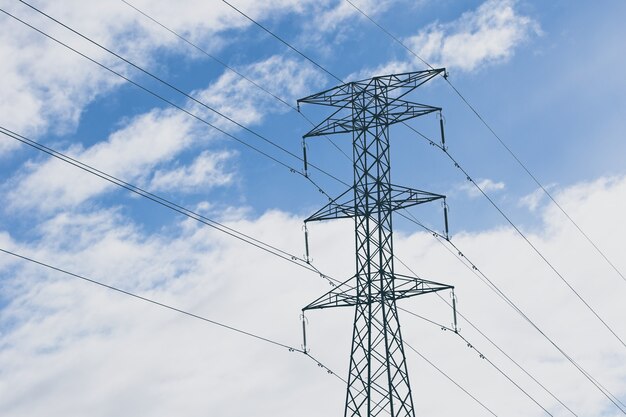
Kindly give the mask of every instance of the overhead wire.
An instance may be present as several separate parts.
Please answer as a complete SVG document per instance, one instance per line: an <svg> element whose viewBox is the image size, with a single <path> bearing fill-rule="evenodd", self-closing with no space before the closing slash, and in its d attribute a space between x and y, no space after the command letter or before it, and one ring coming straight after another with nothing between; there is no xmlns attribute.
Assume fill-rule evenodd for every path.
<svg viewBox="0 0 626 417"><path fill-rule="evenodd" d="M480 269L450 240L429 229L416 219L414 219L415 224L431 232L444 247L463 264L500 298L508 305L530 325L547 341L571 364L601 393L619 409L624 414L626 414L626 407L621 400L596 379L568 354L533 321L519 306L515 303ZM408 270L415 273L410 267L403 263ZM447 245L448 244L457 251L453 252ZM464 258L468 263L467 265L463 260ZM565 404L561 404L565 407L569 409Z"/></svg>
<svg viewBox="0 0 626 417"><path fill-rule="evenodd" d="M501 215L517 233L570 290L585 306L620 343L626 349L626 344L622 338L615 331L599 314L582 296L559 271L554 265L530 240L526 235L499 206L469 174L460 164L456 158L452 156L449 149L435 142L419 132L414 128L410 126L410 129L419 134L419 136L428 141L430 145L438 148L453 162L454 166L464 174L466 178Z"/></svg>
<svg viewBox="0 0 626 417"><path fill-rule="evenodd" d="M296 107L268 89L264 87L254 80L235 68L231 66L222 59L213 54L209 53L206 49L201 47L196 43L183 36L178 32L167 26L143 10L125 0L120 0L120 1L160 27L172 34L185 43L192 47L196 50L219 64L225 68L286 106L298 114L307 121L310 125L315 126L312 120L303 113L299 111ZM344 150L339 147L330 137L324 136L331 144L349 160L351 160Z"/></svg>
<svg viewBox="0 0 626 417"><path fill-rule="evenodd" d="M107 284L101 281L68 271L68 270L54 266L48 263L18 253L4 248L0 248L0 252L14 257L78 279L147 303L193 318L257 340L286 349L291 352L297 352L307 356L330 374L341 380L347 384L346 380L337 374L313 356L301 349L251 332L225 323L202 316L138 294L112 285Z"/></svg>
<svg viewBox="0 0 626 417"><path fill-rule="evenodd" d="M483 196L487 199L533 250L548 266L602 324L619 342L626 349L626 343L616 332L599 314L580 294L565 278L547 258L512 221L503 211L482 189L451 156L444 147L440 147L454 162L456 167L462 170L466 177L473 185L477 187ZM340 82L344 83L340 78L304 54L281 37L277 35L233 5L225 0L221 0L226 4L256 25L305 58ZM345 0L355 7L349 0ZM431 69L435 69L432 66L428 65ZM402 123L408 126L408 124Z"/></svg>
<svg viewBox="0 0 626 417"><path fill-rule="evenodd" d="M570 215L530 170L526 165L497 133L478 111L451 81L447 75L444 79L447 83L470 110L497 140L523 170L552 202L587 241L614 271L626 282L626 277L616 265L608 257L605 253L591 238ZM344 0L349 4L378 28L420 61L429 68L434 69L433 66L424 59L405 43L380 24L350 0Z"/></svg>
<svg viewBox="0 0 626 417"><path fill-rule="evenodd" d="M464 392L464 393L470 397L492 415L497 417L497 414L496 414L482 402L453 379L449 375L421 353L405 340L404 344L412 351L437 370L445 377L451 382Z"/></svg>
<svg viewBox="0 0 626 417"><path fill-rule="evenodd" d="M329 374L347 384L347 381L314 356L308 351L268 338L234 326L193 313L155 300L115 286L78 274L69 271L18 253L10 250L6 249L0 247L0 252L17 258L84 281L101 287L168 310L208 323L263 342L286 349L290 352L296 352L304 355L309 358L322 368ZM498 417L473 395L421 353L411 346L407 344L412 350L474 400L493 415Z"/></svg>
<svg viewBox="0 0 626 417"><path fill-rule="evenodd" d="M290 253L275 246L264 242L215 220L179 205L167 199L104 172L67 155L17 133L0 125L0 133L6 136L38 150L120 187L148 199L169 209L217 230L266 252L279 257L300 267L319 274L319 270L302 258Z"/></svg>
<svg viewBox="0 0 626 417"><path fill-rule="evenodd" d="M304 260L275 247L199 214L158 196L117 178L48 147L18 134L0 126L0 133L25 144L98 177L164 206L188 217L218 230L277 256L284 260L288 261L318 274L320 278L324 279L333 284L340 282L336 279L324 274L311 263L306 263ZM5 250L0 249L4 252L51 268L81 278L76 275L60 269ZM436 369L453 382L482 406L486 408L483 403L478 400L439 368L435 366ZM265 248L269 248L287 256L282 256ZM414 313L410 313L427 321L428 319ZM332 371L321 364L319 364L330 372ZM432 362L426 359L427 362L433 366ZM342 377L338 378L347 383ZM300 349L294 350L303 353Z"/></svg>
<svg viewBox="0 0 626 417"><path fill-rule="evenodd" d="M85 40L112 55L141 72L175 91L179 94L208 110L227 120L235 125L303 163L303 158L272 140L248 127L193 96L187 93L173 84L154 74L112 50L88 37L71 27L38 8L23 0L17 0L21 3L45 17L56 23ZM0 10L13 18L27 25L38 32L96 64L110 71L137 86L140 86L128 78L73 48L7 12L1 9ZM320 168L316 164L309 163L308 165L327 176L347 186L349 185L337 177ZM234 137L211 123L204 121L211 127L227 135L233 139ZM167 104L174 105L171 101ZM235 139L239 142L243 142L239 139ZM293 170L293 167L287 167Z"/></svg>
<svg viewBox="0 0 626 417"><path fill-rule="evenodd" d="M223 0L223 2L236 11L247 19L278 40L286 46L307 60L339 82L343 82L341 79L319 64L304 54L281 37L277 35L255 20L227 1ZM613 331L612 333L617 336Z"/></svg>
<svg viewBox="0 0 626 417"><path fill-rule="evenodd" d="M343 84L343 80L315 61L285 40L274 32L270 30L260 23L229 2L225 0L220 0L255 25L260 28L274 38L309 62L328 75L337 81Z"/></svg>
<svg viewBox="0 0 626 417"><path fill-rule="evenodd" d="M34 28L32 26L27 24L27 26L31 27L32 28L40 32L40 33L44 34L45 36L51 37L48 35L45 34L46 34L41 32L41 31L39 31L38 29ZM122 76L123 78L125 78L127 81L130 81L130 80L129 80L128 79ZM16 19L22 22L22 23L26 23L20 20L20 19ZM91 60L90 58L85 56L86 58ZM322 191L321 188L318 187L319 190ZM12 17L16 18L14 16L10 15ZM267 29L264 28L264 30L266 30L267 31ZM224 2L228 4L228 2ZM52 39L56 41L56 39ZM300 53L302 55L302 53L299 52L297 52ZM222 131L222 133L226 133ZM25 2L22 2L26 4ZM64 45L64 46L67 46L67 45ZM78 52L74 50L75 52ZM120 75L120 74L117 74L117 75ZM293 168L290 169L293 170ZM72 49L73 50L71 47L70 49ZM81 54L82 55L84 56L83 54ZM283 42L284 43L284 41ZM170 103L170 104L172 104ZM220 130L218 129L218 130ZM8 14L8 13L7 13ZM246 16L247 17L247 16ZM80 53L79 54L80 54ZM309 60L310 60L310 59ZM93 60L92 60L93 61ZM97 62L96 62L97 63ZM319 66L319 65L318 65ZM326 72L327 72L327 71ZM330 73L329 73L330 74Z"/></svg>
<svg viewBox="0 0 626 417"><path fill-rule="evenodd" d="M312 121L296 108L254 81L235 69L231 67L222 60L211 54L196 44L192 42L142 10L125 0L119 0L153 22L166 30L184 42L188 44L200 52L212 59L258 88L270 95L277 100L296 111L306 119L309 123L313 125ZM525 373L545 390L554 398L566 408L575 415L568 407L544 386L533 376L531 375L490 339L469 321L467 322L478 331ZM281 38L280 41L303 56L301 52L297 50ZM329 139L332 144L345 156L349 158L342 149L337 146L333 141ZM424 317L417 315L423 320L434 322ZM400 308L410 314L415 315L415 313ZM341 81L338 77L329 73L334 78ZM263 30L268 31L265 27L259 25ZM316 63L306 57L305 58L310 62ZM253 20L246 15L249 20ZM422 133L415 131L420 135ZM253 23L258 24L254 20ZM406 125L410 128L412 126ZM228 4L232 7L232 4Z"/></svg>
<svg viewBox="0 0 626 417"><path fill-rule="evenodd" d="M447 331L455 334L461 338L466 344L478 354L481 359L486 359L488 363L525 395L530 399L544 411L548 414L553 415L507 374L503 370L490 360L480 351L476 348L475 344L471 342L461 334L460 329L454 329L436 322L404 308L397 308L408 314L438 327L443 331ZM577 417L579 416L573 411L554 394L523 367L474 325L470 322L468 318L459 312L458 307L455 312L462 318L483 337L487 340L506 357L543 389L547 393L573 415ZM438 294L437 295L443 300L452 308L451 304Z"/></svg>

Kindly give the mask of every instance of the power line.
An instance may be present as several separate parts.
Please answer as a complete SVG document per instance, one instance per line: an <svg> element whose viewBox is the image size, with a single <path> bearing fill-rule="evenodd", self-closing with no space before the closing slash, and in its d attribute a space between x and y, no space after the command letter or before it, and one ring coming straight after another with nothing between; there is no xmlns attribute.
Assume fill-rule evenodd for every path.
<svg viewBox="0 0 626 417"><path fill-rule="evenodd" d="M322 368L329 374L347 384L347 381L332 370L326 365L317 359L307 351L295 347L230 325L192 313L187 311L134 293L102 282L52 265L17 253L0 247L0 251L6 254L64 274L101 287L168 310L211 324L254 339L286 349L290 352L295 352L303 354L309 358ZM491 412L495 416L486 406L454 380L418 351L412 347L409 347L416 353L472 398L484 408Z"/></svg>
<svg viewBox="0 0 626 417"><path fill-rule="evenodd" d="M165 25L135 6L124 0L119 0L127 5L180 39L202 53L249 82L256 87L270 95L293 110L295 110L307 120L310 124L314 123L292 105L287 102L235 69L231 67L222 60L216 57L170 28ZM569 411L574 415L576 414L533 376L517 362L505 352L486 335L472 323L464 317L468 323L510 360L540 386ZM349 3L373 23L398 42L403 43L366 14L353 3L348 0L345 0ZM275 37L288 46L299 54L303 56L301 52L293 48L283 39L271 33ZM251 19L247 15L243 15L247 18L267 32L270 33L267 29ZM347 157L344 151L336 145L333 141L326 137L335 147ZM423 63L433 69L433 67L416 55ZM415 315L423 320L433 322L423 316ZM414 315L416 314L401 308L400 309L410 314ZM338 79L337 77L323 69L326 72L330 74L333 78ZM415 132L423 136L421 133L415 130ZM316 63L305 57L310 62ZM241 10L234 8L239 12ZM411 129L413 127L406 125ZM229 6L234 7L230 3Z"/></svg>
<svg viewBox="0 0 626 417"><path fill-rule="evenodd" d="M225 68L278 101L297 113L310 124L314 127L314 123L303 113L299 111L296 107L261 85L252 79L228 64L222 59L213 54L210 53L200 46L164 24L143 10L125 0L119 0L146 18L170 33L199 52L213 60ZM324 136L333 146L347 158L351 159L329 136Z"/></svg>
<svg viewBox="0 0 626 417"><path fill-rule="evenodd" d="M324 278L328 279L328 277L320 273L320 271L302 258L259 240L253 237L221 223L177 204L165 198L159 196L104 172L26 137L18 134L4 127L0 126L0 132L6 136L36 149L111 183L143 197L185 216L233 237L289 262L308 270L320 274Z"/></svg>
<svg viewBox="0 0 626 417"><path fill-rule="evenodd" d="M399 309L411 315L436 326L445 331L450 331L463 339L468 344L466 345L478 353L481 359L487 359L488 363L512 383L519 390L528 397L536 404L549 414L551 414L531 396L506 374L482 353L460 333L460 329L455 330L435 322L427 318L404 309ZM533 376L523 367L509 355L472 323L471 323L467 317L460 313L457 308L456 313L468 323L473 328L487 340L529 377L553 398L558 402L572 414L576 417L579 416L574 412L557 397L552 392ZM448 306L453 307L442 296L438 294L439 298L443 300Z"/></svg>
<svg viewBox="0 0 626 417"><path fill-rule="evenodd" d="M322 278L332 283L336 283L340 281L324 274L311 264L298 257L252 237L192 211L108 174L46 146L18 134L0 126L0 133L67 163L109 182L141 196L208 226L227 234L292 263L316 273ZM440 324L405 309L399 308L407 313L442 327ZM459 387L482 406L484 405L457 383L452 380ZM436 369L449 379L451 378L435 366ZM427 358L427 362L434 366Z"/></svg>
<svg viewBox="0 0 626 417"><path fill-rule="evenodd" d="M614 394L605 387L571 357L542 330L489 278L451 241L424 226L416 218L415 223L420 226L431 232L443 246L476 275L489 288L539 333L546 340L570 363L610 401L624 414L626 414L626 405L623 409L619 404L624 405ZM452 246L456 251L456 253L446 246L443 241ZM403 263L409 271L414 273L412 269ZM468 260L469 265L465 264L462 259Z"/></svg>
<svg viewBox="0 0 626 417"><path fill-rule="evenodd" d="M327 371L327 373L332 375L346 383L346 381L321 362L303 350L269 338L211 319L184 310L137 294L102 282L91 278L86 277L35 259L0 247L0 251L6 254L64 274L104 288L165 309L202 321L263 342L286 349L290 352L298 352L308 357L317 363L317 365Z"/></svg>
<svg viewBox="0 0 626 417"><path fill-rule="evenodd" d="M224 0L222 1L228 5L247 19L253 23L291 49L295 52L302 56L310 62L335 79L341 82L343 81L338 77L333 74L313 60L291 45L286 41L253 19L231 4ZM583 371L584 374L593 382L594 380L589 374ZM609 398L615 405L615 402L609 397ZM602 392L607 395L603 390ZM565 353L561 351L561 353Z"/></svg>
<svg viewBox="0 0 626 417"><path fill-rule="evenodd" d="M227 3L226 1L225 3ZM267 30L266 28L265 30ZM122 0L122 1L123 1L124 0Z"/></svg>
<svg viewBox="0 0 626 417"><path fill-rule="evenodd" d="M223 4L224 3L255 25L257 26L293 51L311 63L322 71L339 82L343 84L342 80L327 69L310 58L281 37L274 33L258 22L250 17L242 11L227 1L226 0L222 0Z"/></svg>
<svg viewBox="0 0 626 417"><path fill-rule="evenodd" d="M337 280L323 274L316 268L312 265L303 263L303 260L284 251L258 240L196 213L160 197L107 174L79 161L43 145L38 143L0 126L0 133L12 138L61 160L96 176L144 197L204 224L215 228L234 237L277 256L285 260L317 273L323 278L331 282L337 282ZM436 323L402 308L401 310L413 315L436 324ZM468 393L475 401L475 397ZM480 405L485 406L479 400ZM276 254L273 250L281 253ZM280 254L287 255L282 257ZM461 387L466 393L468 392ZM455 382L456 386L460 386ZM438 367L437 370L441 371Z"/></svg>
<svg viewBox="0 0 626 417"><path fill-rule="evenodd" d="M423 138L429 142L429 144L438 148L453 162L454 166L462 172L466 178L488 201L513 228L516 232L533 250L544 262L559 278L593 314L604 326L620 343L626 349L626 344L614 330L568 281L547 258L513 222L510 218L468 173L450 153L448 149L436 143L412 127L410 129L417 133Z"/></svg>
<svg viewBox="0 0 626 417"><path fill-rule="evenodd" d="M107 52L131 66L201 106L234 124L299 161L303 162L303 158L295 154L284 147L244 125L177 87L171 83L155 75L124 57L99 43L86 36L55 18L39 9L22 0L17 0L33 10L58 24L87 41ZM63 43L10 14L0 9L0 10L35 30L76 53L121 77L137 86L139 85L129 79L64 43ZM335 176L309 162L310 166L333 179L347 186L347 184ZM207 122L208 125L221 132L226 134L226 132ZM291 166L287 168L294 170ZM241 142L241 140L235 139Z"/></svg>
<svg viewBox="0 0 626 417"><path fill-rule="evenodd" d="M462 170L468 180L472 182L494 207L548 266L569 288L576 296L592 313L626 349L626 344L613 329L596 311L574 288L547 258L526 236L512 221L478 185L467 173L449 153L447 149L429 140L433 144L439 147L454 162L456 167ZM270 31L265 27L251 18L233 5L224 0L221 0L249 20L274 37L311 62L340 82L344 82L341 79L334 75L310 58L305 55L282 38ZM356 8L363 14L371 20L363 11ZM345 0L355 7L349 0ZM412 128L408 124L402 123Z"/></svg>
<svg viewBox="0 0 626 417"><path fill-rule="evenodd" d="M447 76L443 78L458 96L497 140L501 145L544 193L576 228L579 232L595 250L622 279L626 282L626 277L599 247L558 202L554 197L521 160L506 143L495 131L478 111L469 101L456 87ZM348 3L371 22L392 39L427 66L433 69L431 65L408 46L398 38L349 0L344 0Z"/></svg>
<svg viewBox="0 0 626 417"><path fill-rule="evenodd" d="M117 287L103 283L103 282L80 275L35 259L0 247L0 251L6 254L70 276L134 298L193 318L215 325L240 334L296 352L304 353L304 351L289 345L228 325L218 321L214 320L174 307Z"/></svg>
<svg viewBox="0 0 626 417"><path fill-rule="evenodd" d="M466 394L472 398L476 402L492 415L497 417L497 415L483 403L479 400L472 394L464 388L453 379L444 371L432 362L410 344L407 342L403 343L411 350L438 371Z"/></svg>
<svg viewBox="0 0 626 417"><path fill-rule="evenodd" d="M120 0L125 4L156 24L161 27L192 47L242 78L291 109L296 111L312 125L315 125L310 119L295 107L245 75L230 66L221 59L210 53L196 44L156 19L152 16L125 0ZM531 375L482 332L470 322L466 318L466 321L488 340L508 358L524 372L566 408L576 416L570 409L557 398L550 391ZM425 317L419 315L403 308L398 308L409 314L444 328L441 325ZM331 139L326 137L343 155L349 158L345 152L334 143ZM402 264L402 261L398 259Z"/></svg>

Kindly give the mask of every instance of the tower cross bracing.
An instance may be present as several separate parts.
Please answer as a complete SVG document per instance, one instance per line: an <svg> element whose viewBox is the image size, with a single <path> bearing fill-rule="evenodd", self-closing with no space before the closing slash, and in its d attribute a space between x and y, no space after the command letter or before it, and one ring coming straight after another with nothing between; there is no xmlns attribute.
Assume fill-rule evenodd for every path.
<svg viewBox="0 0 626 417"><path fill-rule="evenodd" d="M400 299L452 288L451 286L395 273L394 268L392 213L397 210L445 198L445 196L391 184L391 174L389 126L435 112L440 112L441 108L407 101L403 98L417 88L440 74L445 74L444 68L423 71L381 76L344 84L298 100L298 106L303 103L323 105L336 108L334 113L306 134L304 138L330 134L352 133L353 168L354 181L352 187L304 221L308 222L344 218L354 218L355 228L356 272L354 276L307 306L303 310L320 309L334 307L355 307L353 332L344 417L373 417L377 416L414 417L414 407L396 302Z"/></svg>

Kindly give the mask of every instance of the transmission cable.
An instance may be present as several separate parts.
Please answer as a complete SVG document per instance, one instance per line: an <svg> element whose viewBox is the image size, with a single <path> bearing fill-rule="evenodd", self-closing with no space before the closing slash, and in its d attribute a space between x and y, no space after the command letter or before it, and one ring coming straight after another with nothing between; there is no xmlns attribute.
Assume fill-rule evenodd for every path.
<svg viewBox="0 0 626 417"><path fill-rule="evenodd" d="M608 399L624 414L626 414L626 406L610 391L605 387L571 357L524 313L492 280L488 278L484 272L480 269L450 240L428 228L415 219L415 224L419 225L432 233L442 245L477 276L485 285L493 291L508 305L530 325L560 353L569 362ZM456 253L446 246L443 242L444 241L455 249ZM408 270L414 273L412 269L403 263ZM466 259L469 264L464 263L462 259ZM564 407L568 407L563 404Z"/></svg>
<svg viewBox="0 0 626 417"><path fill-rule="evenodd" d="M92 59L70 47L67 45L44 33L38 29L19 19L3 10L0 9L0 11L1 11L19 21L23 23L47 37L68 48L86 58L112 72L128 81L137 86L145 90L151 94L165 101L169 104L187 113L193 117L205 123L221 132L238 141L241 142L241 140L239 140L232 135L231 135L224 131L214 126L208 122L201 119L197 116L192 114L179 106L178 106L166 99L148 90L144 87L140 85L139 85L126 77L106 67ZM267 156L280 164L287 167L288 168L293 172L301 173L281 162L257 149L253 147L252 148L260 152L266 156ZM250 130L234 121L232 119L228 119L230 120L234 123L245 129L250 131ZM288 153L298 159L302 160L302 159L286 150L284 150ZM130 64L136 67L141 70L142 69L138 67L128 61L126 61ZM331 175L333 178L347 185L346 183L340 180L339 180ZM325 172L314 166L314 168L315 168L329 175L329 174ZM195 101L198 101L196 100L190 96L187 96L190 98ZM33 7L27 4L28 3L23 2L25 4L32 8ZM304 56L302 53L296 50L299 54ZM323 192L322 188L317 187L322 192ZM251 147L250 145L244 143L246 146ZM267 29L261 26L263 29L267 31ZM258 136L260 136L259 135L251 131L254 134ZM314 62L312 61L307 58L309 61ZM337 77L332 76L336 79ZM63 25L63 26L67 27L68 26ZM316 64L316 66L318 66L319 67L320 66ZM177 88L173 87L171 87L175 89ZM229 3L225 2L226 3L230 5ZM148 75L152 75L148 73ZM203 103L199 104L203 105ZM122 59L124 58L119 57ZM183 94L185 94L184 91Z"/></svg>
<svg viewBox="0 0 626 417"><path fill-rule="evenodd" d="M595 316L614 337L626 348L626 344L614 330L578 292L574 288L556 268L546 257L526 236L483 190L467 173L449 153L443 146L439 146L444 152L466 176L466 179L471 182L505 219L547 265L569 288L576 296ZM266 28L226 1L221 0L249 20L254 23L265 31L269 33L296 52L304 57L305 55L286 41ZM316 63L316 65L342 83L342 80L325 69L320 65ZM307 57L309 61L315 63L312 59ZM403 123L410 128L409 124Z"/></svg>
<svg viewBox="0 0 626 417"><path fill-rule="evenodd" d="M271 31L264 26L254 20L237 8L231 4L224 0L222 1L263 30L268 33L281 42L300 55L319 68L320 68L326 73L330 75L335 79L343 83L343 82L340 78L336 76L307 56L305 55L282 38ZM594 379L587 373L579 369L586 375L588 379L594 381ZM615 405L615 401L609 397L609 398ZM602 392L607 395L603 390ZM619 409L624 412L621 408ZM565 353L561 351L563 354ZM572 359L568 357L570 360ZM598 387L595 383L596 387Z"/></svg>
<svg viewBox="0 0 626 417"><path fill-rule="evenodd" d="M41 10L22 0L17 0L33 10L58 24L87 41L112 55L138 70L148 76L168 87L192 101L232 123L301 162L304 162L303 158L257 132L244 125L177 87L171 83L155 75L124 57L90 38ZM66 44L59 41L55 38L32 26L5 11L0 9L1 11L51 39L96 64L112 72L137 86L140 86L128 78L100 63ZM315 165L311 163L308 163L311 167L333 179L347 186L349 185L340 179ZM224 130L220 129L211 123L204 121L210 126L222 133L227 134ZM292 171L294 168L286 166ZM241 140L235 139L241 143ZM173 104L168 101L168 104Z"/></svg>
<svg viewBox="0 0 626 417"><path fill-rule="evenodd" d="M341 380L347 384L347 381L335 373L329 368L321 362L303 350L269 338L211 319L184 310L140 295L102 282L91 278L86 277L35 259L6 249L0 248L0 252L46 268L84 281L133 298L184 315L231 331L270 344L286 349L291 352L297 352L307 356L330 374Z"/></svg>
<svg viewBox="0 0 626 417"><path fill-rule="evenodd" d="M18 134L0 125L0 132L6 136L38 150L120 187L148 199L169 209L249 244L275 256L279 257L300 267L321 275L324 279L329 279L315 267L304 259L283 250L273 245L264 242L219 222L177 204L163 197L157 195L120 179L62 153L26 137Z"/></svg>
<svg viewBox="0 0 626 417"><path fill-rule="evenodd" d="M250 17L242 11L227 1L225 0L220 0L255 25L257 26L296 53L311 63L322 71L341 83L343 83L342 80L327 69L310 58L281 37L272 31L268 29L263 25Z"/></svg>
<svg viewBox="0 0 626 417"><path fill-rule="evenodd" d="M125 0L119 0L123 3L154 23L170 33L182 41L236 75L267 94L289 108L294 111L307 121L310 125L315 126L314 122L303 113L299 111L296 107L261 85L235 68L226 63L224 60L209 52L200 46L164 24L143 10ZM344 150L339 147L329 136L325 135L323 137L349 160L351 159Z"/></svg>
<svg viewBox="0 0 626 417"><path fill-rule="evenodd" d="M223 60L208 52L195 43L191 41L142 10L125 0L119 0L137 12L172 34L201 53L208 57L272 97L296 112L312 125L315 125L307 116L295 107L253 80L230 66ZM550 391L539 381L494 342L477 327L464 316L460 314L468 323L504 355L556 400L575 416L577 415ZM438 325L438 324L424 317L404 309L400 308L402 310L421 319ZM340 148L327 136L325 136L335 148L337 148L346 158L350 159L344 151ZM372 21L375 25L377 22ZM385 28L380 27L383 31ZM398 259L402 264L402 261Z"/></svg>
<svg viewBox="0 0 626 417"><path fill-rule="evenodd" d="M626 277L599 247L558 202L554 197L547 189L496 132L478 111L469 101L457 88L447 76L443 78L463 102L497 140L500 144L543 192L562 213L575 227L578 231L617 274L626 282ZM372 18L350 0L344 0L349 4L387 35L405 49L429 68L434 69L431 65L408 46Z"/></svg>
<svg viewBox="0 0 626 417"><path fill-rule="evenodd" d="M497 417L497 415L489 408L472 394L464 388L458 383L453 379L444 371L432 362L421 353L409 343L405 341L404 344L412 351L419 356L430 365L438 371L445 377L481 406L492 415Z"/></svg>
<svg viewBox="0 0 626 417"><path fill-rule="evenodd" d="M280 257L299 266L317 273L322 278L332 283L337 283L339 281L322 273L312 265L297 257L275 247L258 240L199 214L193 212L172 202L119 179L52 149L0 126L0 132L7 136L72 165L100 178L112 183L186 216L225 233L265 251ZM427 321L440 326L440 325L428 319L401 308L401 310ZM452 381L482 406L485 406L457 383ZM441 372L449 379L451 378L435 366L436 369ZM45 266L49 265L41 264Z"/></svg>
<svg viewBox="0 0 626 417"><path fill-rule="evenodd" d="M174 208L176 205L155 195L147 196L151 194L144 190L126 183L123 185L113 177L107 179L105 176L96 174L104 179L122 186L127 189L131 191L147 197L156 202L170 208L173 208L174 210L200 221L206 224L206 223L199 219L203 217L186 209L181 210L181 206L178 206L178 209ZM196 99L187 94L170 84L155 76L115 53L105 48L86 37L62 23L48 15L35 8L27 3L20 0L21 2L39 12L58 23L87 40L106 50L131 65L150 76L162 82L172 88L194 101L200 104L204 107L206 107L210 110L215 111L211 108L200 102ZM42 34L66 47L82 56L99 65L111 71L115 74L123 78L127 81L162 99L164 98L160 96L155 94L124 76L116 72L111 70L107 67L99 63L87 56L79 52L65 44L50 36L46 34L34 27L19 19L3 10L0 10L1 11ZM0 132L15 139L23 142L32 146L35 144L29 143L28 140L24 140L25 138L18 139L17 135L12 135L5 132ZM256 135L259 136L259 135L242 125L216 111L219 115L226 118L232 122ZM165 99L168 104L172 105L180 110L182 110L191 115L198 120L198 117L183 109L169 101L170 100ZM53 154L48 147L47 153L58 158L69 162L69 160L63 158L62 154ZM303 261L303 260L292 255L291 255L290 259L282 256L280 256L284 259L292 261ZM314 267L307 262L310 268L308 268L299 263L293 262L308 269L319 273L319 271ZM267 251L268 249L253 243L252 244L249 240L241 239L256 246ZM282 150L299 159L300 158L281 147L276 145ZM283 163L274 159L276 162L280 163L288 168L293 172L295 168L292 168ZM87 168L75 163L71 163L82 169L89 171L89 169L84 169ZM38 149L43 150L46 147L40 147L43 145L37 144L40 146L33 146ZM322 189L318 186L318 190L323 193L330 198ZM218 128L216 129L232 137L233 136ZM330 278L320 273L320 276L327 279ZM227 233L240 239L241 237L233 235L232 233ZM215 128L216 127L207 122L210 126ZM269 251L271 253L276 254L275 252ZM66 158L72 159L66 156L64 157ZM282 249L281 252L286 253ZM225 231L223 230L218 228L218 230ZM15 133L9 131L6 129L10 133ZM337 179L336 176L332 178ZM266 156L269 155L262 153ZM111 179L115 179L112 182ZM316 168L314 165L310 164ZM184 210L187 212L182 212ZM188 215L191 213L191 216ZM317 184L313 184L317 186ZM343 184L347 185L346 183ZM479 404L483 405L482 403Z"/></svg>
<svg viewBox="0 0 626 417"><path fill-rule="evenodd" d="M475 344L471 342L461 335L460 329L453 329L408 310L401 308L397 308L408 314L438 327L443 331L448 331L453 333L460 337L467 345L467 347L472 349L478 354L480 358L485 360L526 396L548 414L553 415L548 411L525 390L498 366L490 360L480 351L476 348ZM570 412L573 416L578 417L578 415L574 412L539 381L517 362L512 358L475 326L462 314L456 308L456 313L467 322L512 362L536 383L554 399ZM440 296L439 297L452 308L452 305Z"/></svg>
<svg viewBox="0 0 626 417"><path fill-rule="evenodd" d="M409 126L411 130L419 134L418 135L428 141L430 145L438 148L453 162L454 166L462 172L466 178L488 201L510 225L516 232L533 250L558 277L576 296L587 308L621 344L626 349L626 344L614 330L597 312L580 294L535 245L530 240L526 235L494 201L484 190L468 173L459 163L457 159L453 157L447 148L433 141L418 131L414 127Z"/></svg>

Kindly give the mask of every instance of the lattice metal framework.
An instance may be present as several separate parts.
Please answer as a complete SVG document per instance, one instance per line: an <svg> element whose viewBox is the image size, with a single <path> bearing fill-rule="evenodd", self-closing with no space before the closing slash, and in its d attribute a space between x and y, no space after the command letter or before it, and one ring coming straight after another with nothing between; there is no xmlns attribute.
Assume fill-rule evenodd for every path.
<svg viewBox="0 0 626 417"><path fill-rule="evenodd" d="M413 402L396 304L395 300L452 288L451 286L394 273L394 264L392 230L392 213L396 210L445 198L441 195L394 185L390 179L389 130L390 125L441 110L441 108L410 102L402 99L409 93L441 73L445 73L442 69L381 76L361 81L347 83L298 100L298 104L309 103L338 108L333 114L309 132L304 137L346 133L353 134L353 162L354 184L350 189L308 218L305 222L344 218L355 218L356 274L351 278L307 306L303 310L355 306L355 312L348 384L344 417L372 417L377 416L414 417Z"/></svg>

